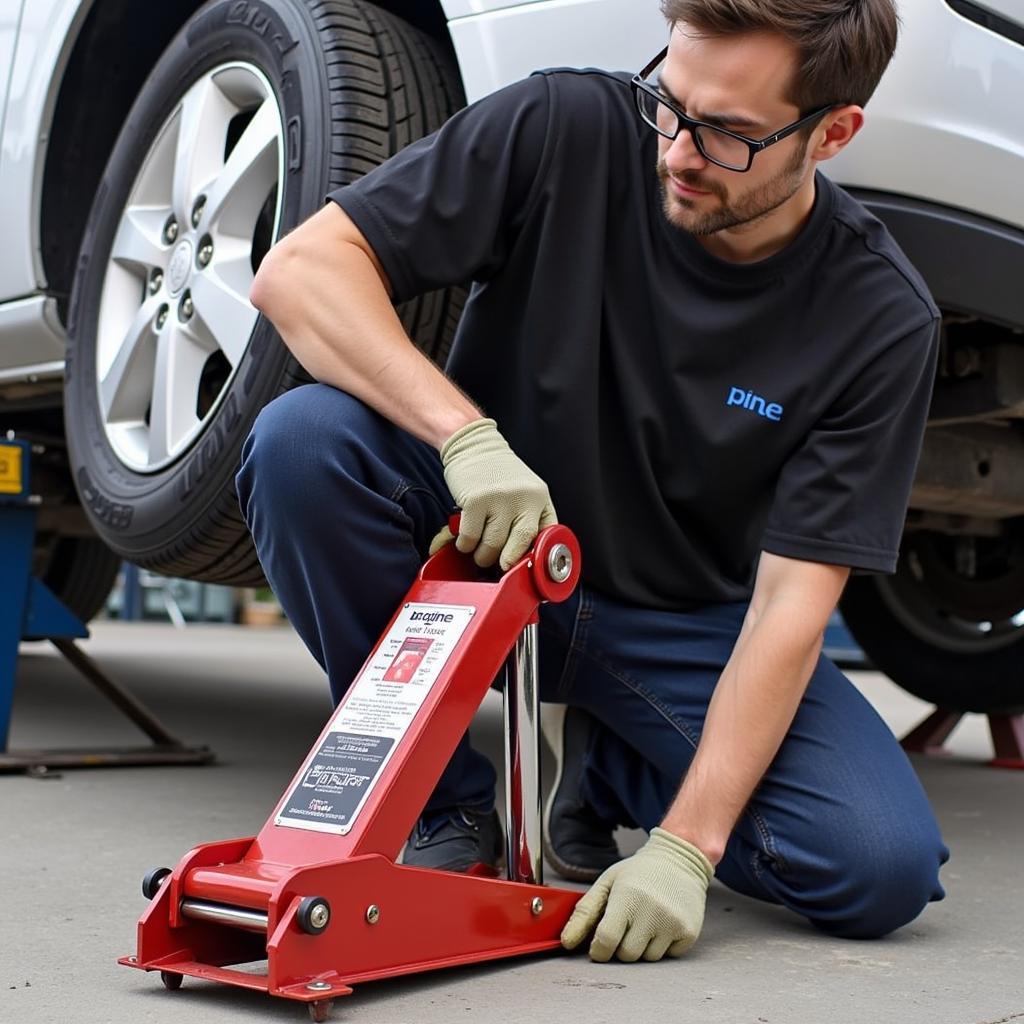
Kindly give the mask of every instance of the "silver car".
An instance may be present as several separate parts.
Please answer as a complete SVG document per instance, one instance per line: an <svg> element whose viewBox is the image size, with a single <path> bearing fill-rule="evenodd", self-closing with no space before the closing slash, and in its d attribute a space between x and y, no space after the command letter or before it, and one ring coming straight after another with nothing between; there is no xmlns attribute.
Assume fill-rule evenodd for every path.
<svg viewBox="0 0 1024 1024"><path fill-rule="evenodd" d="M121 557L164 573L224 583L256 584L262 577L231 486L240 447L260 406L305 376L247 298L255 270L273 242L319 208L327 191L364 173L411 140L434 129L459 106L540 66L583 65L636 69L663 45L666 30L654 0L577 0L573 3L501 0L165 0L0 0L0 411L0 426L47 447L36 482L44 497L36 569L85 617L100 605ZM863 135L827 170L882 217L925 277L945 315L941 365L897 575L853 578L842 603L849 628L877 665L910 691L952 710L1024 711L1024 344L1024 12L1018 0L903 0L901 46L871 105ZM400 310L410 334L433 358L443 361L466 293L459 288L420 297Z"/></svg>

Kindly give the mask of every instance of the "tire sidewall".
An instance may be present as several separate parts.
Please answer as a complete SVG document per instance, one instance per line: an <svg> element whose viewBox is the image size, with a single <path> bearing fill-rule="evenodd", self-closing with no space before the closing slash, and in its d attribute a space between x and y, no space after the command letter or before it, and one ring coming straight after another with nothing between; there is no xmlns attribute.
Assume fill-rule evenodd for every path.
<svg viewBox="0 0 1024 1024"><path fill-rule="evenodd" d="M848 629L874 665L907 692L947 710L980 713L1017 714L1024 712L1024 678L1022 674L1024 638L999 649L971 654L939 649L912 633L889 609L875 577L856 577L849 581L840 605Z"/></svg>
<svg viewBox="0 0 1024 1024"><path fill-rule="evenodd" d="M231 484L243 443L260 408L282 389L282 377L294 363L269 322L259 317L246 351L220 403L199 437L172 464L153 474L135 473L121 462L106 437L98 402L96 348L100 299L113 240L140 167L157 134L191 84L215 67L237 60L257 66L272 84L282 114L285 148L279 239L318 208L328 187L326 75L313 27L302 0L212 0L187 23L158 62L135 102L112 153L89 217L76 270L69 318L65 394L65 418L71 468L85 509L101 534L111 539L123 553L145 552L166 536L169 521L178 533L199 519Z"/></svg>

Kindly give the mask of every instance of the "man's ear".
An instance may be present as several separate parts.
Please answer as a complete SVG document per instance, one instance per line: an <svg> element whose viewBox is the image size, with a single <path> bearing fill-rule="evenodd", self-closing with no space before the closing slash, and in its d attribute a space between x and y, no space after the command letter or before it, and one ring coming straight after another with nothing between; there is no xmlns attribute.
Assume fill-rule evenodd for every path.
<svg viewBox="0 0 1024 1024"><path fill-rule="evenodd" d="M819 124L814 130L808 150L808 155L813 159L819 161L830 159L840 152L854 137L862 127L864 120L864 113L862 107L855 105L847 105L828 112Z"/></svg>

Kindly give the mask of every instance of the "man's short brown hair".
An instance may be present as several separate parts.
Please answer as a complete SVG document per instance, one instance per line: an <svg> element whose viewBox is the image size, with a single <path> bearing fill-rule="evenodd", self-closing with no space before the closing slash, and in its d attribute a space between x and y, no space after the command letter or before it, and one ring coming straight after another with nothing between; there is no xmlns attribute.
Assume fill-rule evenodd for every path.
<svg viewBox="0 0 1024 1024"><path fill-rule="evenodd" d="M797 69L786 96L804 113L831 103L867 104L897 45L898 17L892 0L662 0L662 12L672 26L681 21L704 36L721 37L756 31L771 32L786 38L797 48Z"/></svg>

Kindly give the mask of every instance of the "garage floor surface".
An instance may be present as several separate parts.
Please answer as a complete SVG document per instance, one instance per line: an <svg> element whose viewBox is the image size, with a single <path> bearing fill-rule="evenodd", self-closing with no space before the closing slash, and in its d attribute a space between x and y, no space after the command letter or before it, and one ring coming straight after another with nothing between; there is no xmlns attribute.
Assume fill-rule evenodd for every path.
<svg viewBox="0 0 1024 1024"><path fill-rule="evenodd" d="M84 648L152 707L181 738L216 749L215 766L68 771L57 777L0 776L0 1024L229 1024L237 1022L303 1022L309 1018L298 1004L188 979L179 993L165 992L157 977L117 967L115 958L134 951L134 925L144 906L139 879L152 866L171 865L194 844L258 831L329 712L326 684L291 630L100 623ZM713 884L702 939L686 959L655 964L594 964L578 954L538 957L366 985L336 1004L332 1020L383 1024L482 1021L581 1022L662 1021L716 1024L847 1024L890 1021L902 1024L1024 1024L1024 773L983 767L990 750L984 718L971 715L951 738L951 757L914 759L954 855L942 874L948 897L899 933L875 943L830 940L785 911L744 898ZM23 644L10 747L135 744L134 729L120 722L47 646ZM929 710L875 673L853 673L854 679L899 734ZM500 699L485 702L474 728L480 745L497 758L501 740ZM624 848L635 848L637 833L622 834Z"/></svg>

